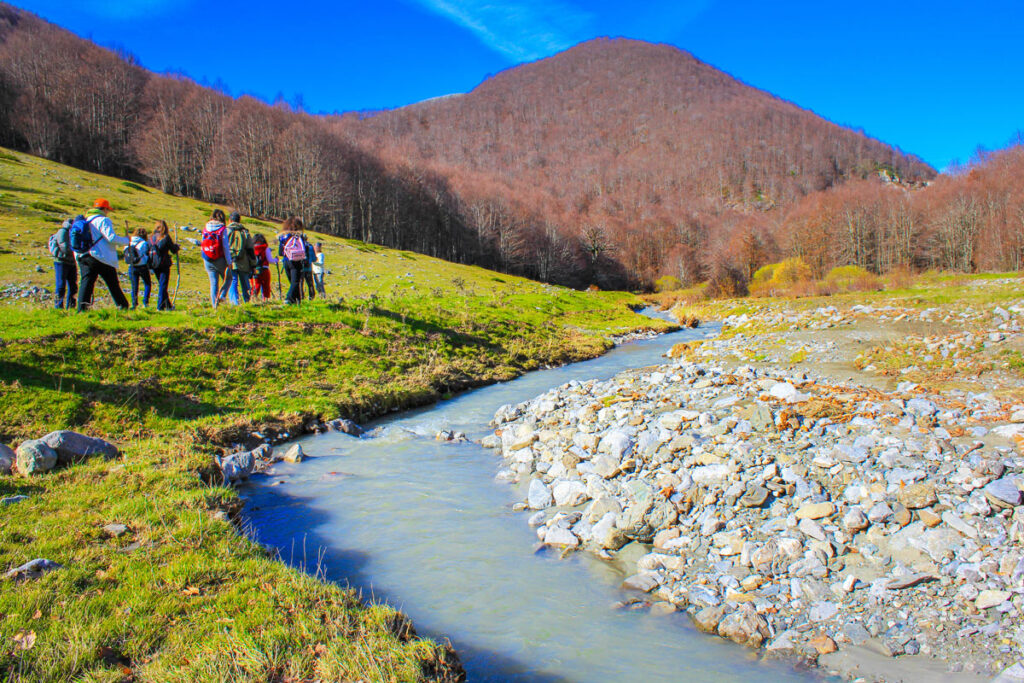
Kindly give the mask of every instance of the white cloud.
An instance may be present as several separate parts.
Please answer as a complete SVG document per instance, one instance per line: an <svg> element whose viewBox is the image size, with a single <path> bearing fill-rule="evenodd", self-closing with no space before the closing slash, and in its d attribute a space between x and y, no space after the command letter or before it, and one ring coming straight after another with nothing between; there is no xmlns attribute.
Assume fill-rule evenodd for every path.
<svg viewBox="0 0 1024 683"><path fill-rule="evenodd" d="M483 0L411 0L433 12L451 20L469 30L488 47L517 61L534 60L568 48L585 38L594 18L591 14L574 6L558 0L522 0L500 3Z"/></svg>

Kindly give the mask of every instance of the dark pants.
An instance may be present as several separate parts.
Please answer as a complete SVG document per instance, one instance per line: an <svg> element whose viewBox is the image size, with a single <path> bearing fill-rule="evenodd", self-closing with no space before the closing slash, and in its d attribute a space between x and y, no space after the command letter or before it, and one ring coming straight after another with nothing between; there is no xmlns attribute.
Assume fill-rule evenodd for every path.
<svg viewBox="0 0 1024 683"><path fill-rule="evenodd" d="M127 309L129 305L127 299L120 286L118 279L117 269L96 259L88 254L79 257L79 265L81 269L81 278L79 288L77 310L81 312L92 307L94 288L97 278L102 278L108 289L116 307L123 309Z"/></svg>
<svg viewBox="0 0 1024 683"><path fill-rule="evenodd" d="M312 271L310 270L304 270L303 273L303 279L307 286L310 300L314 299L316 293Z"/></svg>
<svg viewBox="0 0 1024 683"><path fill-rule="evenodd" d="M287 303L292 304L300 303L302 299L303 270L303 266L301 262L286 261L284 263L285 270L289 283L289 287L286 299Z"/></svg>
<svg viewBox="0 0 1024 683"><path fill-rule="evenodd" d="M131 285L131 305L132 309L137 308L138 300L139 281L142 280L144 286L143 291L143 306L148 307L151 290L151 283L150 268L143 266L129 266L128 274Z"/></svg>
<svg viewBox="0 0 1024 683"><path fill-rule="evenodd" d="M66 308L70 309L76 307L76 296L78 288L78 268L73 260L69 262L54 261L55 283L55 308L60 309Z"/></svg>
<svg viewBox="0 0 1024 683"><path fill-rule="evenodd" d="M157 309L161 311L166 310L173 310L169 297L168 289L170 274L170 269L155 270L154 273L157 279L158 290L157 297Z"/></svg>

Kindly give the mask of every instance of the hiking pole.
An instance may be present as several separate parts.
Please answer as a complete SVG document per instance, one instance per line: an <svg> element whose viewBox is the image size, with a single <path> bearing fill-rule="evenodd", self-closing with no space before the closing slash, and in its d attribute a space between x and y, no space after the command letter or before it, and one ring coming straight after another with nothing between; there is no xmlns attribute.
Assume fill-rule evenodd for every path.
<svg viewBox="0 0 1024 683"><path fill-rule="evenodd" d="M175 251L174 258L175 256L176 274L176 282L174 296L171 302L172 308L175 306L180 286L180 259L179 254ZM174 244L178 245L178 224L175 222Z"/></svg>
<svg viewBox="0 0 1024 683"><path fill-rule="evenodd" d="M279 293L279 300L283 300L282 292L281 277L280 265L279 261L275 264L278 276L277 280Z"/></svg>

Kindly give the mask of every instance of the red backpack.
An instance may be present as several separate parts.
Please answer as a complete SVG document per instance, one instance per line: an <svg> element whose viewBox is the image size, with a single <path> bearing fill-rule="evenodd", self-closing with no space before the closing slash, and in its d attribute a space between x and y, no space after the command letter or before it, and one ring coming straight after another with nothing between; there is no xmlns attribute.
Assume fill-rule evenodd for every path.
<svg viewBox="0 0 1024 683"><path fill-rule="evenodd" d="M215 261L224 257L222 240L226 227L221 223L218 228L212 230L208 230L209 224L203 230L201 236L201 249L204 257L211 261Z"/></svg>

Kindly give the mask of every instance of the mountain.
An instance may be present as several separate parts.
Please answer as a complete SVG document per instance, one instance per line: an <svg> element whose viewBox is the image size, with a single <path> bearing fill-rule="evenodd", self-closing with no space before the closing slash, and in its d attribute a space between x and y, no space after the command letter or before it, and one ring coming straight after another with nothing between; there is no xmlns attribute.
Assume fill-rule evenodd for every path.
<svg viewBox="0 0 1024 683"><path fill-rule="evenodd" d="M922 181L934 177L935 171L918 159L748 85L674 47L623 39L596 39L540 61L512 68L487 80L466 95L433 100L344 122L343 129L349 137L392 158L402 158L445 175L464 199L485 207L476 211L487 215L497 193L507 207L525 209L524 221L555 225L564 239L600 232L623 264L628 278L651 281L666 265L660 257L689 232L719 232L688 237L698 249L720 239L736 223L754 223L806 195L884 169L908 181Z"/></svg>

